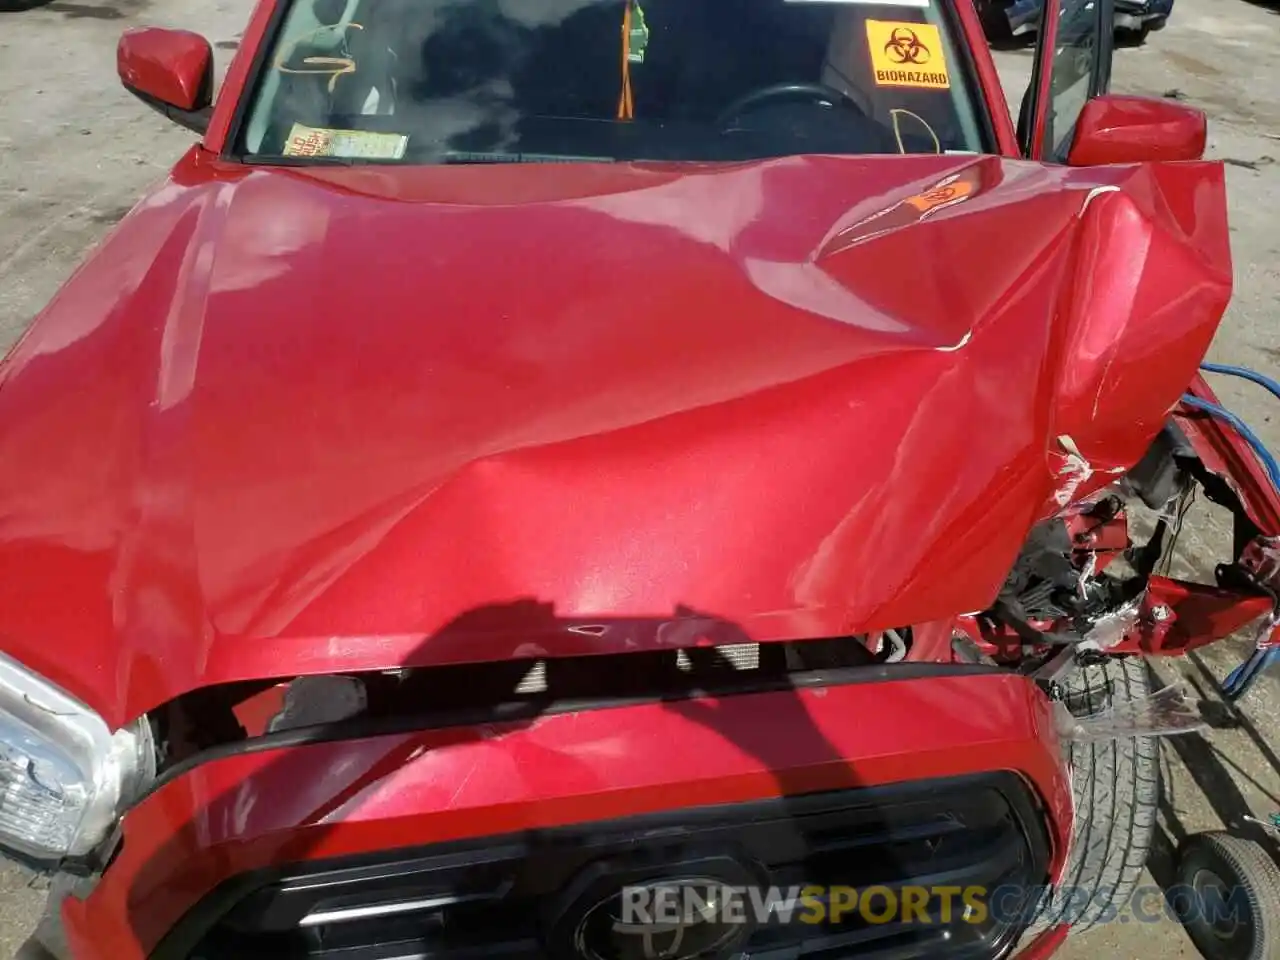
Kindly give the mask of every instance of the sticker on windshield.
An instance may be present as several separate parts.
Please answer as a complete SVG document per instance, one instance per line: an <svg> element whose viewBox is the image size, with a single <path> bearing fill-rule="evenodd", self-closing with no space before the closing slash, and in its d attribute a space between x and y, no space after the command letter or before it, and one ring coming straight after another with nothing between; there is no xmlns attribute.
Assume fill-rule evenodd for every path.
<svg viewBox="0 0 1280 960"><path fill-rule="evenodd" d="M363 131L316 128L294 123L283 151L283 156L296 157L328 157L362 159L402 159L406 150L408 139L407 135Z"/></svg>
<svg viewBox="0 0 1280 960"><path fill-rule="evenodd" d="M938 26L932 24L867 20L866 27L875 83L879 86L906 87L929 89L950 89L950 79Z"/></svg>

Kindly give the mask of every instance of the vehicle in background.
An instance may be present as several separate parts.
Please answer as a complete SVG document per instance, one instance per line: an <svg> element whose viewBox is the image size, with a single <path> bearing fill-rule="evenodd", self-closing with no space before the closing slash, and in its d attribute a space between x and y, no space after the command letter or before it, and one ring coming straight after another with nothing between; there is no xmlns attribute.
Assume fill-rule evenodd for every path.
<svg viewBox="0 0 1280 960"><path fill-rule="evenodd" d="M999 43L1030 36L1038 31L1045 0L976 0L989 41ZM1174 0L1114 0L1115 42L1127 46L1137 46L1145 42L1149 34L1165 27L1172 12Z"/></svg>

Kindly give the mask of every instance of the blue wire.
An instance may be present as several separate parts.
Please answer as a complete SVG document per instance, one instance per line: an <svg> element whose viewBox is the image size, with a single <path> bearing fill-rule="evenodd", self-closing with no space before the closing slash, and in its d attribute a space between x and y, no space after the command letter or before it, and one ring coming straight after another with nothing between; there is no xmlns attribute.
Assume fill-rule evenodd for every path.
<svg viewBox="0 0 1280 960"><path fill-rule="evenodd" d="M1222 407L1189 395L1184 395L1181 400L1184 405L1210 413L1231 425L1242 438L1246 440L1265 466L1272 484L1280 493L1280 464L1258 436L1236 415ZM1233 701L1243 696L1259 676L1280 661L1280 647L1264 650L1256 650L1229 674L1221 687L1227 699ZM1264 388L1280 399L1280 383L1258 372L1238 366L1205 362L1201 366L1202 370L1246 379Z"/></svg>
<svg viewBox="0 0 1280 960"><path fill-rule="evenodd" d="M1272 667L1275 663L1280 662L1280 647L1267 650L1255 650L1248 659L1231 671L1222 684L1221 689L1228 700L1237 700L1247 692L1257 678Z"/></svg>
<svg viewBox="0 0 1280 960"><path fill-rule="evenodd" d="M1280 464L1257 435L1238 416L1222 407L1185 393L1180 401L1185 405L1211 414L1230 424L1242 438L1246 440L1264 464L1272 484L1280 491Z"/></svg>
<svg viewBox="0 0 1280 960"><path fill-rule="evenodd" d="M1265 375L1247 368L1231 365L1206 362L1201 365L1200 369L1207 372L1223 374L1237 377L1248 380L1265 388L1278 398L1280 398L1280 383Z"/></svg>

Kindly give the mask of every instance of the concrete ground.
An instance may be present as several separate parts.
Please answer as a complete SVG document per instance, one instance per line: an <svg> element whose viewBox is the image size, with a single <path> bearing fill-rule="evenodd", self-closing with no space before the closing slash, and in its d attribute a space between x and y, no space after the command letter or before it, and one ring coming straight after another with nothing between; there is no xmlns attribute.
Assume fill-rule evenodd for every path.
<svg viewBox="0 0 1280 960"><path fill-rule="evenodd" d="M144 22L180 26L205 33L224 62L248 13L249 0L56 0L34 10L0 14L0 350L12 343L87 251L191 142L190 135L148 110L121 89L115 78L114 46L121 29ZM1179 0L1173 21L1143 47L1117 51L1113 90L1178 98L1206 109L1211 118L1210 155L1227 161L1237 285L1233 303L1212 350L1215 359L1246 364L1280 377L1280 338L1273 311L1280 300L1280 230L1273 221L1280 191L1280 90L1275 80L1280 54L1280 8L1253 0ZM1152 873L1167 880L1170 849L1186 832L1241 825L1243 814L1280 810L1280 746L1280 685L1266 679L1246 703L1247 727L1173 739L1166 744L1166 791ZM1197 956L1178 925L1164 921L1153 926L1117 924L1082 937L1063 954L1069 960L1104 956L1137 960ZM16 871L0 868L0 957L10 957L35 921L43 896ZM1275 448L1280 450L1280 410L1257 388L1225 382L1220 393ZM1224 517L1202 509L1195 512L1182 541L1189 568L1205 572L1226 541ZM1180 675L1205 692L1239 660L1244 641L1220 645L1202 658L1161 670L1168 676ZM1030 53L1023 51L997 54L1011 99L1017 103L1029 72Z"/></svg>

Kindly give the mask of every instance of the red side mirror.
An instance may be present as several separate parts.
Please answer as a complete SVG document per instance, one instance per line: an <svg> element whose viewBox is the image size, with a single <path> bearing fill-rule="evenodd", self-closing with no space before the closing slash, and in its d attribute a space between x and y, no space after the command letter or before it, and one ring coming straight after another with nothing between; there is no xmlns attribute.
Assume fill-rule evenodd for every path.
<svg viewBox="0 0 1280 960"><path fill-rule="evenodd" d="M1207 136L1207 122L1204 112L1169 100L1113 94L1105 94L1090 100L1080 114L1067 160L1072 167L1120 163L1199 160L1203 157Z"/></svg>
<svg viewBox="0 0 1280 960"><path fill-rule="evenodd" d="M213 56L211 46L205 38L192 32L150 27L129 29L121 36L117 50L117 71L124 86L142 100L180 124L201 133L207 128L213 83Z"/></svg>

